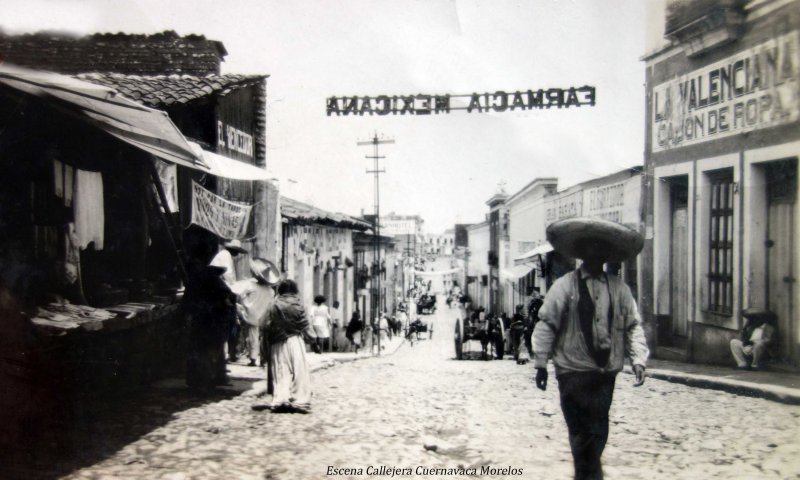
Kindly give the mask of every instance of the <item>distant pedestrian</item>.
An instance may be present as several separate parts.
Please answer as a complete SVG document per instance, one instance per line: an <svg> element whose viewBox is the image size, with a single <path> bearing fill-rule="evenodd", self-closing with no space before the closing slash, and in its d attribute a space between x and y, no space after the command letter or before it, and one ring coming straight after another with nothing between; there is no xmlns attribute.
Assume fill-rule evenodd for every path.
<svg viewBox="0 0 800 480"><path fill-rule="evenodd" d="M513 352L514 358L518 364L523 365L527 363L530 359L530 351L525 341L526 318L523 314L524 307L521 304L516 306L514 315L512 316L510 328L511 345Z"/></svg>
<svg viewBox="0 0 800 480"><path fill-rule="evenodd" d="M330 345L331 329L331 317L328 306L324 303L328 300L322 295L317 295L314 299L314 306L312 306L310 313L311 320L316 336L316 344L314 351L318 354L328 350Z"/></svg>
<svg viewBox="0 0 800 480"><path fill-rule="evenodd" d="M397 334L404 330L408 329L408 316L404 309L399 309L397 315L396 319L397 330L398 328Z"/></svg>
<svg viewBox="0 0 800 480"><path fill-rule="evenodd" d="M309 322L295 282L289 279L281 281L277 289L278 296L272 304L268 312L266 335L269 345L269 368L272 375L272 387L273 395L271 404L257 404L252 407L257 410L269 408L276 413L309 413L312 393L309 369L307 364L304 341L313 342L315 337Z"/></svg>
<svg viewBox="0 0 800 480"><path fill-rule="evenodd" d="M253 277L238 282L231 288L237 296L240 315L244 323L257 333L266 325L268 310L274 300L275 294L273 288L280 280L280 274L278 269L271 261L260 258L252 258L250 262L250 270Z"/></svg>
<svg viewBox="0 0 800 480"><path fill-rule="evenodd" d="M638 232L613 222L592 218L573 218L552 223L547 229L547 238L558 253L583 260L581 267L557 280L549 291L539 312L540 320L534 329L534 365L536 369L536 386L542 390L546 390L548 375L546 367L548 359L552 353L559 388L561 407L568 429L575 471L575 479L603 479L601 458L609 433L609 414L617 373L623 368L623 356L630 356L635 376L635 387L645 382L645 362L649 354L636 303L629 288L620 278L603 271L603 262L625 260L636 255L642 249L643 239Z"/></svg>
<svg viewBox="0 0 800 480"><path fill-rule="evenodd" d="M389 323L386 310L380 315L378 322L377 329L377 336L380 343L380 349L383 350L385 349L388 343L390 337L389 328ZM373 342L373 345L377 346L377 342Z"/></svg>
<svg viewBox="0 0 800 480"><path fill-rule="evenodd" d="M352 344L352 348L356 354L361 347L362 339L363 323L361 319L359 310L357 307L353 313L346 330L346 337Z"/></svg>
<svg viewBox="0 0 800 480"><path fill-rule="evenodd" d="M539 316L539 312L544 302L544 298L540 293L540 288L536 286L530 289L530 298L527 304L527 314L524 323L523 337L525 346L530 354L533 352L532 340L532 336L534 329L540 318Z"/></svg>
<svg viewBox="0 0 800 480"><path fill-rule="evenodd" d="M234 239L223 243L209 265L225 269L222 275L223 281L227 284L229 288L233 288L238 279L234 258L241 254L247 253L239 240ZM237 360L237 350L240 344L240 337L243 339L249 335L248 326L243 324L238 317L232 324L228 335L227 344L227 353L229 361L233 362ZM256 343L258 339L257 329L255 333ZM251 364L254 365L253 356L251 355ZM248 353L253 351L249 348Z"/></svg>
<svg viewBox="0 0 800 480"><path fill-rule="evenodd" d="M331 319L331 351L341 351L343 342L344 335L341 315L340 304L339 300L334 300L330 313Z"/></svg>

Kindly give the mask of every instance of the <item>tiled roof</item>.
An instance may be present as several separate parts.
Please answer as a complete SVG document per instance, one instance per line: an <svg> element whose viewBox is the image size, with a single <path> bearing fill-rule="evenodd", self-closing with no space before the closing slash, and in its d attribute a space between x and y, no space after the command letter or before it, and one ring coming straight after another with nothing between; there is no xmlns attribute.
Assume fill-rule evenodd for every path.
<svg viewBox="0 0 800 480"><path fill-rule="evenodd" d="M149 35L118 33L95 34L79 37L63 33L45 31L33 34L7 35L0 31L0 56L8 63L66 74L72 74L95 71L145 75L164 75L169 74L196 75L219 74L221 61L228 54L221 42L207 39L201 35L179 35L172 30Z"/></svg>
<svg viewBox="0 0 800 480"><path fill-rule="evenodd" d="M129 98L151 107L167 107L179 104L184 104L193 100L213 95L225 95L232 91L261 82L265 79L266 75L253 75L231 74L201 76L179 75L168 75L146 76L111 73L82 73L74 76L78 79L113 88Z"/></svg>
<svg viewBox="0 0 800 480"><path fill-rule="evenodd" d="M372 226L368 223L345 214L326 211L305 203L281 196L281 215L297 222L306 224L313 223L340 227L363 231L368 229Z"/></svg>

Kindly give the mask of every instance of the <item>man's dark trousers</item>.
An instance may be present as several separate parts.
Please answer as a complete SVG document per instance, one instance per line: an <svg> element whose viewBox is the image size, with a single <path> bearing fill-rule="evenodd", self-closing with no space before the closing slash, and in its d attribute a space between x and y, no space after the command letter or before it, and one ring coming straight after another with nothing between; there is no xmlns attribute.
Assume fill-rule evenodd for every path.
<svg viewBox="0 0 800 480"><path fill-rule="evenodd" d="M605 374L594 372L569 372L557 376L562 411L568 427L570 444L574 462L576 480L603 479L602 466L600 460L609 434L608 415L613 396L616 374Z"/></svg>

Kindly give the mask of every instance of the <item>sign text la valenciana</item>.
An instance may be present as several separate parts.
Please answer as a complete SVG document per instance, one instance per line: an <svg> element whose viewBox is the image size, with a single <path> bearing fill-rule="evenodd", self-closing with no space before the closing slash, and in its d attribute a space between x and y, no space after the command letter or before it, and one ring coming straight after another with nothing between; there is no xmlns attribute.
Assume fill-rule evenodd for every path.
<svg viewBox="0 0 800 480"><path fill-rule="evenodd" d="M520 111L538 109L565 108L595 105L595 86L582 86L584 87L554 88L511 92L499 91L491 93L475 93L467 95L430 95L426 94L390 96L390 95L329 97L326 101L327 116L370 115L418 115L447 114L455 110L463 110L469 113Z"/></svg>

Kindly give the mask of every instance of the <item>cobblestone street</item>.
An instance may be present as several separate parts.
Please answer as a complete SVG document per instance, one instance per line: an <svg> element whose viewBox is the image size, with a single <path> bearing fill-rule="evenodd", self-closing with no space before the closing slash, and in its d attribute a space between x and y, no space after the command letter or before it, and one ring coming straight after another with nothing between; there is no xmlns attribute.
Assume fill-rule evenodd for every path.
<svg viewBox="0 0 800 480"><path fill-rule="evenodd" d="M256 400L252 390L240 395L223 395L200 402L187 394L179 381L164 383L112 411L102 412L94 423L74 432L66 461L51 463L45 476L64 476L71 479L100 478L253 478L310 479L326 477L330 469L361 469L361 474L338 472L342 477L367 478L382 466L411 469L414 477L440 478L444 476L426 473L425 468L477 468L516 469L520 475L503 474L501 469L486 477L571 479L572 467L564 422L558 404L558 390L553 375L546 393L535 389L532 365L518 366L512 361L453 360L452 322L457 310L442 309L431 318L435 323L434 339L402 345L395 354L336 365L313 373L315 388L312 415L259 413L249 407ZM652 379L639 388L632 387L632 375L619 375L613 404L610 441L603 455L607 479L800 478L800 407L683 386ZM250 388L251 380L243 379L235 384L241 393ZM252 367L253 379L262 371Z"/></svg>

